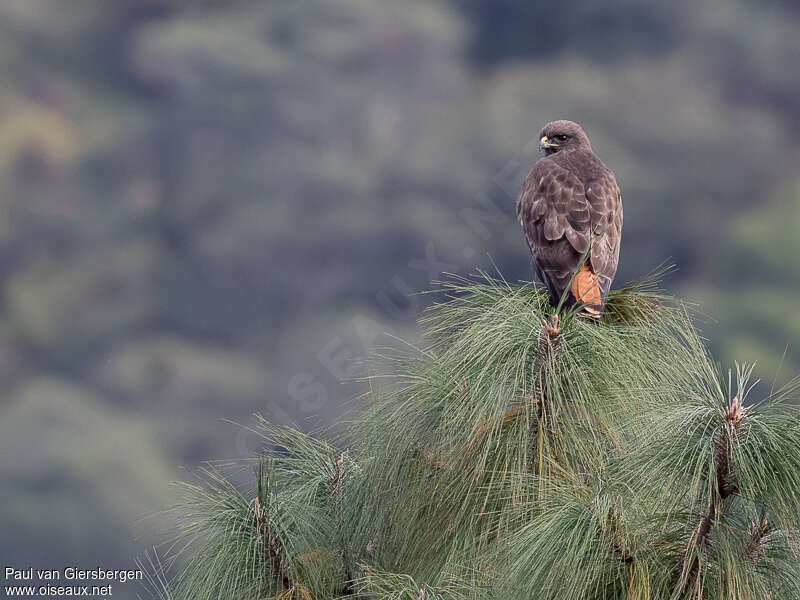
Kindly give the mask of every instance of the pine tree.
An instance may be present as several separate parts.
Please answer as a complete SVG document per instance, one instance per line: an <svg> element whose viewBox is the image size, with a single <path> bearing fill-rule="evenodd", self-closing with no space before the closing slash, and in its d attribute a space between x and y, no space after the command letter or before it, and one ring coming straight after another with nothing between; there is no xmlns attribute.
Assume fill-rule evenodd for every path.
<svg viewBox="0 0 800 600"><path fill-rule="evenodd" d="M544 291L534 286L516 286L488 277L481 281L460 279L449 282L446 298L423 317L426 344L422 349L383 357L390 373L372 377L366 403L344 446L261 420L256 427L269 451L258 459L252 492L242 493L218 470L208 467L201 485L188 485L181 526L183 569L162 593L171 600L330 599L351 596L384 600L479 599L790 599L800 598L800 410L796 404L800 381L756 399L749 367L738 367L726 374L713 362L685 306L644 284L613 292L601 323L561 310L559 331L547 331L552 314Z"/></svg>

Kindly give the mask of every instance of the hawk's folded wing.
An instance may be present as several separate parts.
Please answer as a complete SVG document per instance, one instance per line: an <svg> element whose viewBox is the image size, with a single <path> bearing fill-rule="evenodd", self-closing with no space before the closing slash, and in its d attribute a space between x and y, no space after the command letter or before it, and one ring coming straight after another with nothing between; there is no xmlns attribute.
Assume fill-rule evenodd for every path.
<svg viewBox="0 0 800 600"><path fill-rule="evenodd" d="M573 174L551 161L541 161L536 164L526 180L517 203L517 213L540 276L548 287L553 298L558 300L567 288L581 256L589 247L591 236L591 215L582 182Z"/></svg>
<svg viewBox="0 0 800 600"><path fill-rule="evenodd" d="M618 267L620 245L623 221L623 211L621 194L613 173L606 169L603 174L587 183L586 188L586 196L590 209L592 228L592 246L590 260L593 271L598 275L603 299L605 301Z"/></svg>

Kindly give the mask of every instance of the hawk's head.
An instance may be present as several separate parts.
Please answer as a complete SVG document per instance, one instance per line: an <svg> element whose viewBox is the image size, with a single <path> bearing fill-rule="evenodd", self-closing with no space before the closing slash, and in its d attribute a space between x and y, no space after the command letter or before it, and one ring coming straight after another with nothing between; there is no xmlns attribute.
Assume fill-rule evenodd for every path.
<svg viewBox="0 0 800 600"><path fill-rule="evenodd" d="M581 127L581 126L574 122L566 120L559 120L548 123L541 131L540 134L539 148L548 156L563 150L581 149L592 150L588 137Z"/></svg>

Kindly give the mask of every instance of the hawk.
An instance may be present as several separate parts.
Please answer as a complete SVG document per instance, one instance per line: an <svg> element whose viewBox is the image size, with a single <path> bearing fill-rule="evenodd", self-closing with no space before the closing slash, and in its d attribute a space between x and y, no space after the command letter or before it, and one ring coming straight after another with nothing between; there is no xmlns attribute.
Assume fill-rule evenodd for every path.
<svg viewBox="0 0 800 600"><path fill-rule="evenodd" d="M564 307L580 303L582 314L596 318L602 317L608 293L617 270L623 218L622 198L614 175L593 152L588 136L576 122L559 120L547 124L540 133L539 148L545 155L534 164L524 183L517 202L517 213L533 257L534 269L549 291L551 303L555 308L564 297Z"/></svg>

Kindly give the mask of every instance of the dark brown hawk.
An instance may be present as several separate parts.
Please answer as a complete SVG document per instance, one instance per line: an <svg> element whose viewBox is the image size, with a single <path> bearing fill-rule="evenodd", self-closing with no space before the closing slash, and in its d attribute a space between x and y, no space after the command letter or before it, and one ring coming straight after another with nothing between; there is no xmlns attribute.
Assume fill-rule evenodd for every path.
<svg viewBox="0 0 800 600"><path fill-rule="evenodd" d="M526 179L517 202L517 213L532 254L536 272L548 289L552 305L556 307L564 295L564 307L580 302L584 314L598 318L602 315L609 290L617 270L623 219L622 199L614 174L594 154L587 135L577 123L560 119L548 124L541 130L539 146L545 155L533 167Z"/></svg>

